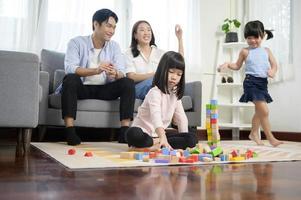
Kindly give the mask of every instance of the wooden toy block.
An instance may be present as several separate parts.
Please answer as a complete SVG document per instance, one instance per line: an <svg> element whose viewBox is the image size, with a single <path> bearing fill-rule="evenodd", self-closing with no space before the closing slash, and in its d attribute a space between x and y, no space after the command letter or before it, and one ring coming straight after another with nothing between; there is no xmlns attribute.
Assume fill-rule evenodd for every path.
<svg viewBox="0 0 301 200"><path fill-rule="evenodd" d="M157 155L157 153L155 152L150 152L149 154L149 158L152 159L156 157Z"/></svg>
<svg viewBox="0 0 301 200"><path fill-rule="evenodd" d="M93 156L92 152L88 151L89 152L85 152L84 156L87 157L92 157Z"/></svg>
<svg viewBox="0 0 301 200"><path fill-rule="evenodd" d="M211 115L211 119L218 119L218 114L216 113L212 114Z"/></svg>
<svg viewBox="0 0 301 200"><path fill-rule="evenodd" d="M217 119L211 119L210 121L212 126L212 124L215 124L217 123Z"/></svg>
<svg viewBox="0 0 301 200"><path fill-rule="evenodd" d="M134 159L134 156L135 152L121 152L120 154L120 158L125 159Z"/></svg>
<svg viewBox="0 0 301 200"><path fill-rule="evenodd" d="M149 160L150 160L148 155L144 155L143 158L143 162L149 162Z"/></svg>
<svg viewBox="0 0 301 200"><path fill-rule="evenodd" d="M232 153L231 151L232 157L237 157L239 154L237 150L233 150Z"/></svg>
<svg viewBox="0 0 301 200"><path fill-rule="evenodd" d="M219 156L221 161L227 161L227 155L223 154L220 154Z"/></svg>
<svg viewBox="0 0 301 200"><path fill-rule="evenodd" d="M211 104L206 104L206 109L209 110L211 109Z"/></svg>
<svg viewBox="0 0 301 200"><path fill-rule="evenodd" d="M198 154L193 154L188 158L191 159L195 162L198 162L199 161L199 157Z"/></svg>
<svg viewBox="0 0 301 200"><path fill-rule="evenodd" d="M200 161L204 161L204 159L205 157L210 158L212 159L212 155L210 154L199 154L198 157L199 157L198 160Z"/></svg>
<svg viewBox="0 0 301 200"><path fill-rule="evenodd" d="M215 99L211 99L210 101L210 105L217 105L217 102L219 102Z"/></svg>
<svg viewBox="0 0 301 200"><path fill-rule="evenodd" d="M185 163L192 163L197 162L195 161L191 158L187 158L185 161Z"/></svg>
<svg viewBox="0 0 301 200"><path fill-rule="evenodd" d="M161 151L162 154L165 155L169 155L170 154L170 150L167 148L162 148Z"/></svg>
<svg viewBox="0 0 301 200"><path fill-rule="evenodd" d="M218 156L219 155L223 152L222 148L219 146L215 148L211 151L211 153L213 156L214 157Z"/></svg>
<svg viewBox="0 0 301 200"><path fill-rule="evenodd" d="M190 153L193 154L200 154L200 150L198 148L194 148L190 150Z"/></svg>
<svg viewBox="0 0 301 200"><path fill-rule="evenodd" d="M154 159L154 162L157 163L169 163L169 160L163 159Z"/></svg>
<svg viewBox="0 0 301 200"><path fill-rule="evenodd" d="M172 163L178 163L179 161L179 157L175 156L171 156L170 161Z"/></svg>
<svg viewBox="0 0 301 200"><path fill-rule="evenodd" d="M229 160L232 161L240 161L245 160L245 158L240 156L236 156L238 157L233 157Z"/></svg>
<svg viewBox="0 0 301 200"><path fill-rule="evenodd" d="M158 159L163 159L170 160L170 155L166 155L161 154L157 155L156 159L157 158Z"/></svg>
<svg viewBox="0 0 301 200"><path fill-rule="evenodd" d="M185 156L186 158L190 156L190 152L188 150L184 150L183 154L184 158Z"/></svg>
<svg viewBox="0 0 301 200"><path fill-rule="evenodd" d="M221 161L221 158L220 157L216 157L215 156L214 161L219 161L217 162Z"/></svg>
<svg viewBox="0 0 301 200"><path fill-rule="evenodd" d="M184 163L186 160L186 158L182 156L182 157L179 158L179 162Z"/></svg>
<svg viewBox="0 0 301 200"><path fill-rule="evenodd" d="M177 150L171 150L170 153L171 156L176 156L177 154Z"/></svg>
<svg viewBox="0 0 301 200"><path fill-rule="evenodd" d="M204 157L203 160L205 162L209 162L213 161L213 159L208 157Z"/></svg>
<svg viewBox="0 0 301 200"><path fill-rule="evenodd" d="M143 153L137 152L139 153L135 153L134 156L134 158L137 160L142 160L143 158Z"/></svg>

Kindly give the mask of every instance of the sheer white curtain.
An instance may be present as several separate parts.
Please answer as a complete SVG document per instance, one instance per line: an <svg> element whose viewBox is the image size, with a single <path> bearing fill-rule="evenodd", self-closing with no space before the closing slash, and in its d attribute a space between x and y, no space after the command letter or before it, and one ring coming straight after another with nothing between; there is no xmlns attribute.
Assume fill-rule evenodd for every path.
<svg viewBox="0 0 301 200"><path fill-rule="evenodd" d="M149 21L154 30L157 44L159 48L166 50L173 50L177 51L177 40L174 31L175 24L181 24L184 34L184 46L188 77L193 77L196 79L201 76L200 59L200 21L201 19L199 15L200 9L200 4L198 0L93 0L0 0L0 32L1 36L0 49L33 52L39 54L41 49L44 48L62 52L65 52L68 41L72 38L78 35L88 35L92 33L92 16L96 10L103 8L108 8L113 10L118 15L119 19L113 40L118 41L123 51L130 45L132 25L138 20L143 19Z"/></svg>
<svg viewBox="0 0 301 200"><path fill-rule="evenodd" d="M0 28L1 26L0 33L1 37L0 38L0 48L6 50L10 50L27 51L34 52L34 46L36 34L36 25L37 25L40 1L26 0L0 0Z"/></svg>
<svg viewBox="0 0 301 200"><path fill-rule="evenodd" d="M151 0L153 1L145 0L131 0L130 14L129 19L130 27L132 27L135 22L142 19L148 21L151 25L153 29L157 46L162 49L167 51L169 50L178 51L178 44L174 28L176 24L180 24L183 30L184 50L186 65L187 79L200 79L201 75L200 59L201 55L200 50L201 45L200 42L200 26L201 22L200 11L200 2L197 0ZM130 44L130 34L129 32L128 44Z"/></svg>
<svg viewBox="0 0 301 200"><path fill-rule="evenodd" d="M274 38L265 42L265 46L269 47L272 51L278 63L279 69L275 81L281 81L290 79L293 77L292 48L293 41L292 40L292 24L293 16L291 11L292 9L292 0L267 0L263 1L259 0L249 0L249 20L259 20L263 22L266 29L273 29Z"/></svg>

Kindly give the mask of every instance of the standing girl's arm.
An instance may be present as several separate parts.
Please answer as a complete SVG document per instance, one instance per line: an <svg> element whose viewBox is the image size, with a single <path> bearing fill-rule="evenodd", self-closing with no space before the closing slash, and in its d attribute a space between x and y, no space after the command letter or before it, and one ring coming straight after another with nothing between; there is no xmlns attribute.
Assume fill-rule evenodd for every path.
<svg viewBox="0 0 301 200"><path fill-rule="evenodd" d="M171 148L171 147L167 140L162 118L161 115L162 111L161 106L162 97L161 92L162 91L152 90L148 93L148 97L146 97L152 100L150 102L149 100L149 105L151 122L153 125L158 136L160 140L160 146L165 146L163 147Z"/></svg>
<svg viewBox="0 0 301 200"><path fill-rule="evenodd" d="M268 72L268 76L272 78L274 78L277 71L277 67L278 69L276 59L274 57L270 49L268 48L266 48L266 49L268 53L270 65L271 65L269 70Z"/></svg>
<svg viewBox="0 0 301 200"><path fill-rule="evenodd" d="M173 117L173 122L177 125L178 129L178 132L181 133L188 132L188 120L183 107L182 102L183 101L179 100L178 99L177 104Z"/></svg>
<svg viewBox="0 0 301 200"><path fill-rule="evenodd" d="M236 62L234 63L226 62L223 64L219 66L218 70L219 72L224 69L229 68L233 70L239 70L242 66L242 65L246 58L248 54L248 50L245 48L244 48L240 51L239 56Z"/></svg>

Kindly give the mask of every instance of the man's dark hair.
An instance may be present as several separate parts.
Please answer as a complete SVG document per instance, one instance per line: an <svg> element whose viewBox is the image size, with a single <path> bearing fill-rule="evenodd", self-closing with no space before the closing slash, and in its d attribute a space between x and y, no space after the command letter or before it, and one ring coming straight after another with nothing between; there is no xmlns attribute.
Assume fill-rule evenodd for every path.
<svg viewBox="0 0 301 200"><path fill-rule="evenodd" d="M264 35L266 32L267 36L267 40L273 38L273 32L272 34L271 30L265 30L262 22L258 20L254 20L256 21L251 21L246 24L244 30L244 37L246 38L250 36L253 36L257 38L259 37L264 38Z"/></svg>
<svg viewBox="0 0 301 200"><path fill-rule="evenodd" d="M134 24L132 29L131 44L130 46L132 54L133 54L133 57L137 57L138 56L140 52L137 47L138 43L139 42L135 39L135 35L137 32L138 27L141 23L145 23L149 25L151 29L151 38L152 36L150 43L150 45L152 45L156 46L155 41L155 37L153 33L153 31L150 24L146 21L145 20L142 20L138 21Z"/></svg>
<svg viewBox="0 0 301 200"><path fill-rule="evenodd" d="M183 73L181 78L176 88L175 92L179 100L183 97L185 88L185 64L183 56L179 53L172 51L167 51L162 57L158 65L158 67L154 76L153 82L152 85L153 87L156 86L165 94L170 94L168 88L168 73L169 69L177 69L182 70Z"/></svg>
<svg viewBox="0 0 301 200"><path fill-rule="evenodd" d="M94 21L96 21L101 25L102 22L107 22L110 17L113 17L115 19L116 23L118 22L118 18L116 14L112 11L108 9L101 9L97 11L96 11L93 16L92 19L92 26L93 32L95 28L94 27Z"/></svg>

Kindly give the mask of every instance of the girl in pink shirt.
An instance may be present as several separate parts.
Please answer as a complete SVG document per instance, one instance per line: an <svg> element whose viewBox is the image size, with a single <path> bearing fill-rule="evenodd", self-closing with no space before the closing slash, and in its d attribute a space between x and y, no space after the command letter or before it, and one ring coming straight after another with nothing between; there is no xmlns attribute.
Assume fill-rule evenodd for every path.
<svg viewBox="0 0 301 200"><path fill-rule="evenodd" d="M181 100L184 94L185 78L185 64L184 59L180 53L169 51L162 56L155 74L152 87L146 96L142 104L138 109L138 113L133 122L132 126L126 133L126 139L129 146L137 148L144 148L148 147L157 148L164 147L178 149L185 149L188 147L194 147L198 141L194 133L188 133L188 122ZM177 125L179 133L171 134L166 135L165 129L169 126L171 122Z"/></svg>

